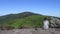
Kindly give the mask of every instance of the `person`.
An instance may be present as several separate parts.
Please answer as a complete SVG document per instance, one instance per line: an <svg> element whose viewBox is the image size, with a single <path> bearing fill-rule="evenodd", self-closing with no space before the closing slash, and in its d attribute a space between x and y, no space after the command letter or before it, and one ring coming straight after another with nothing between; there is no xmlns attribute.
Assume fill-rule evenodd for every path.
<svg viewBox="0 0 60 34"><path fill-rule="evenodd" d="M44 18L43 23L43 29L48 29L49 27L49 20L46 18Z"/></svg>

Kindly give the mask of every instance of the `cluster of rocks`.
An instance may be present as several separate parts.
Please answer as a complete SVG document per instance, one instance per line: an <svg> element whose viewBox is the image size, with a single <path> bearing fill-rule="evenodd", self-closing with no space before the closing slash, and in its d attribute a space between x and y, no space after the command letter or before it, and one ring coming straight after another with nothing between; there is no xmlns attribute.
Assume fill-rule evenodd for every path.
<svg viewBox="0 0 60 34"><path fill-rule="evenodd" d="M51 17L50 20L50 27L60 28L60 20L57 18L55 18Z"/></svg>

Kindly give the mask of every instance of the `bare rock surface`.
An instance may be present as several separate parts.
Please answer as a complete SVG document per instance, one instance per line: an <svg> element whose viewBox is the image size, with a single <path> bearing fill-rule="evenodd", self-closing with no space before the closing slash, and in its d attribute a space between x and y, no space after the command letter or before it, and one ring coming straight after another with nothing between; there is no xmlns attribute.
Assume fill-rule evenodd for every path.
<svg viewBox="0 0 60 34"><path fill-rule="evenodd" d="M50 24L51 22L51 27L60 27L60 20L56 18L51 17Z"/></svg>
<svg viewBox="0 0 60 34"><path fill-rule="evenodd" d="M33 28L29 29L19 29L7 30L0 30L0 34L60 34L60 27L59 29L53 28L49 28L48 30L44 30L41 28L39 28L36 30Z"/></svg>

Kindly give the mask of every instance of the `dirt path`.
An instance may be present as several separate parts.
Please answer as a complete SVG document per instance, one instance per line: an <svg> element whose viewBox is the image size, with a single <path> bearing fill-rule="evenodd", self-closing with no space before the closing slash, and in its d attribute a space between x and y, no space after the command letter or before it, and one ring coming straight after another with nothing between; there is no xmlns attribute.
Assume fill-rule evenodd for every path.
<svg viewBox="0 0 60 34"><path fill-rule="evenodd" d="M43 30L42 28L38 28L38 30L36 30L32 28L33 29L19 29L7 30L2 30L4 31L0 30L0 34L60 34L60 29L51 28L48 30Z"/></svg>

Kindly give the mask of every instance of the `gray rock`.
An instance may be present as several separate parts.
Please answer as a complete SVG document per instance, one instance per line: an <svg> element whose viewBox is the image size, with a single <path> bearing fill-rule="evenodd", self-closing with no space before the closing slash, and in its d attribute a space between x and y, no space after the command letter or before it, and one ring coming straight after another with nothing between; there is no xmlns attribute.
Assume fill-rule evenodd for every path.
<svg viewBox="0 0 60 34"><path fill-rule="evenodd" d="M50 20L51 26L52 27L60 27L60 20L57 18L53 18L52 16Z"/></svg>

